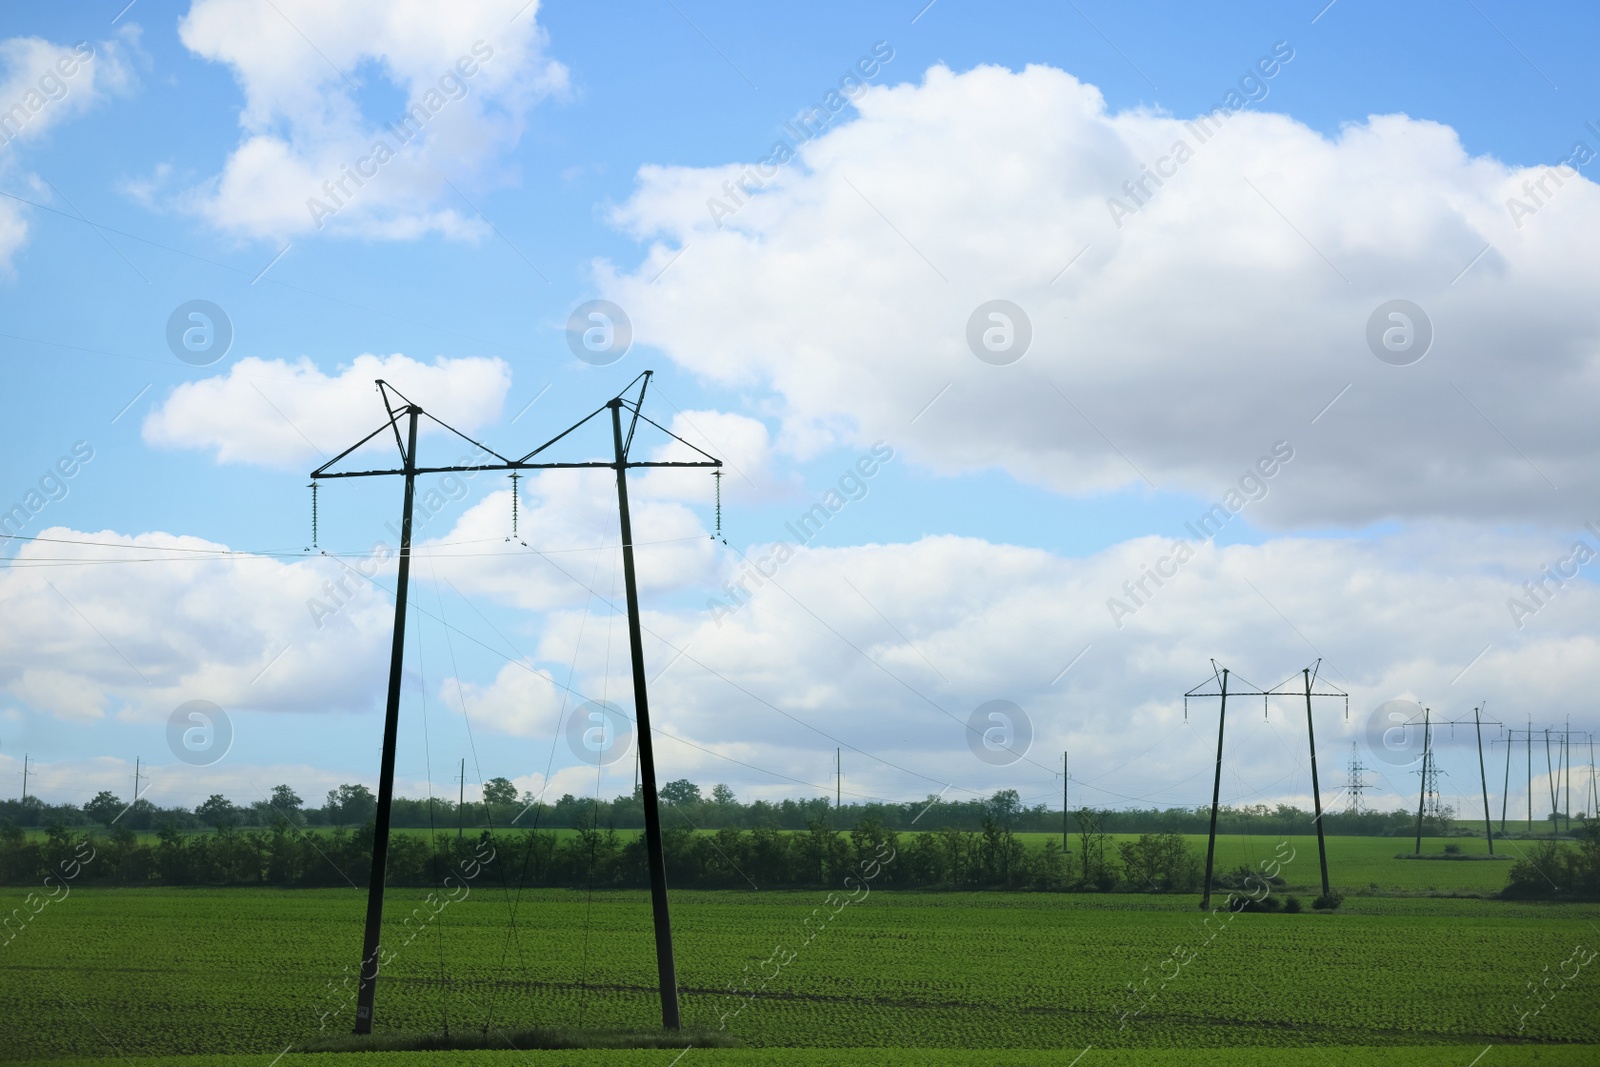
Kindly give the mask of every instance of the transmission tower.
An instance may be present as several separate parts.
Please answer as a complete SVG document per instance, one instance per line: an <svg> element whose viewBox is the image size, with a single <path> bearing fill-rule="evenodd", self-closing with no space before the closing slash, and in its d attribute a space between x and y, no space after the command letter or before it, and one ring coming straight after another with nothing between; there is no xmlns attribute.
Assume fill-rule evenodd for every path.
<svg viewBox="0 0 1600 1067"><path fill-rule="evenodd" d="M1345 811L1346 815L1360 815L1366 812L1363 796L1366 785L1364 778L1366 768L1360 762L1358 744L1353 742L1347 769L1346 804Z"/></svg>
<svg viewBox="0 0 1600 1067"><path fill-rule="evenodd" d="M1437 761L1432 746L1432 726L1425 715L1423 735L1423 756L1421 772L1422 778L1421 792L1424 798L1424 813L1427 818L1435 819L1437 825L1443 814L1439 794Z"/></svg>

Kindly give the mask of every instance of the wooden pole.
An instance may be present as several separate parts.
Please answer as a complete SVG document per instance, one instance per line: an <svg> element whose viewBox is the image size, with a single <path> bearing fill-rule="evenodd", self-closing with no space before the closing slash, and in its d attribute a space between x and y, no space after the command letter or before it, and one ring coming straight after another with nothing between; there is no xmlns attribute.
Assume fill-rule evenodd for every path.
<svg viewBox="0 0 1600 1067"><path fill-rule="evenodd" d="M1526 740L1527 770L1527 831L1531 836L1533 824L1532 816L1533 812L1533 803L1531 747L1532 738L1531 719L1529 719Z"/></svg>
<svg viewBox="0 0 1600 1067"><path fill-rule="evenodd" d="M621 400L613 398L608 404L612 416L621 540L634 689L640 768L643 790L645 830L655 932L663 1028L673 1030L681 1028L657 787L642 644L642 627L639 610L627 489L627 458L620 424Z"/></svg>
<svg viewBox="0 0 1600 1067"><path fill-rule="evenodd" d="M421 408L408 404L408 443L405 455L403 507L392 646L371 870L354 1033L372 1033L375 992L380 964L380 942L397 739L410 563L418 420Z"/></svg>
<svg viewBox="0 0 1600 1067"><path fill-rule="evenodd" d="M458 842L462 841L464 834L464 756L461 760L458 781Z"/></svg>
<svg viewBox="0 0 1600 1067"><path fill-rule="evenodd" d="M1201 906L1202 910L1209 909L1214 863L1214 854L1217 818L1220 793L1220 780L1224 738L1227 685L1229 670L1223 669L1221 677L1221 697L1219 713L1219 728L1213 792L1203 894Z"/></svg>
<svg viewBox="0 0 1600 1067"><path fill-rule="evenodd" d="M1480 713L1480 709L1475 707L1474 712L1480 770L1480 778L1482 786L1484 810L1486 839L1490 855L1494 855L1492 829L1492 825L1486 781L1486 774L1482 747Z"/></svg>

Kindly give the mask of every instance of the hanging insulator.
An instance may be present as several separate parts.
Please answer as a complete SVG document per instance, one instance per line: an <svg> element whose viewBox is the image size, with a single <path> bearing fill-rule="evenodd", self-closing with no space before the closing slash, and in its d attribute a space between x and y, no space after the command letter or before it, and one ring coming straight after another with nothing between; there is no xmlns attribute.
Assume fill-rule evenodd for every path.
<svg viewBox="0 0 1600 1067"><path fill-rule="evenodd" d="M715 533L711 539L719 540L726 545L726 541L722 534L722 509L720 487L722 472L719 468L713 471L715 490Z"/></svg>
<svg viewBox="0 0 1600 1067"><path fill-rule="evenodd" d="M512 515L513 537L518 537L519 507L519 492L518 485L520 473L514 470L510 475L513 485L513 504Z"/></svg>
<svg viewBox="0 0 1600 1067"><path fill-rule="evenodd" d="M311 524L312 528L312 548L316 548L318 544L318 497L319 483L313 481L309 486L312 492Z"/></svg>

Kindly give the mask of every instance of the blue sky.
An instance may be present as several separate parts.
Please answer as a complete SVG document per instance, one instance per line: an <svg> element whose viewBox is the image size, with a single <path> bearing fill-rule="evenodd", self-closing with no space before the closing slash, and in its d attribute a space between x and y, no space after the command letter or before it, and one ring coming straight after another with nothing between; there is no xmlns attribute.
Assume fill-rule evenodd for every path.
<svg viewBox="0 0 1600 1067"><path fill-rule="evenodd" d="M19 778L23 750L44 764L36 792L57 800L123 780L135 754L156 766L153 798L176 804L293 781L305 795L375 774L385 610L376 598L316 663L287 656L270 697L240 683L279 649L322 639L288 582L309 542L308 469L382 421L375 392L310 398L364 352L420 362L498 360L509 384L439 402L497 448L525 450L595 407L646 367L657 370L654 417L738 453L725 487L728 543L640 555L660 644L646 646L652 676L679 646L714 650L665 674L660 725L701 747L662 745L662 773L786 796L826 779L835 739L857 746L855 790L884 798L1014 786L1045 800L1063 746L1083 751L1105 802L1199 803L1204 796L1175 698L1221 658L1269 686L1322 654L1361 719L1388 697L1497 706L1537 673L1539 718L1578 716L1593 681L1580 580L1518 627L1504 603L1600 517L1588 504L1583 389L1593 387L1592 256L1576 238L1597 204L1589 177L1572 175L1523 227L1506 222L1504 201L1583 140L1600 150L1592 10L1493 3L1238 5L1223 13L1176 5L812 5L795 12L699 3L545 4L363 30L300 5L201 0L187 11L146 2L12 12L2 82L20 101L39 49L90 41L96 56L3 152L3 351L10 385L0 506L10 506L80 440L95 454L23 532L70 542L167 533L261 555L191 579L130 577L173 570L147 540L98 567L65 558L80 547L8 544L6 625L39 633L0 672L0 772ZM413 646L400 774L409 793L477 746L469 778L505 774L530 791L594 788L558 735L561 687L534 698L500 672L541 670L587 695L619 700L620 625L568 577L566 593L499 585L487 554L423 596L456 630L426 618ZM288 162L235 195L217 182L248 137L270 139L315 169L394 117L472 40L501 45L436 120L421 170L387 172L320 231L299 214L316 189ZM1292 441L1297 458L1226 526L1183 592L1149 598L1125 629L1106 605L1278 441ZM1100 206L1165 145L1170 127L1215 108L1280 41L1292 50L1247 112L1137 216L1114 228ZM897 452L778 580L723 626L706 609L745 552L777 540L878 439ZM863 95L724 228L701 206L875 48L892 50ZM606 486L533 494L535 541L610 593ZM1036 318L1036 347L1008 380L964 352L958 326L981 297L1013 296ZM322 493L320 548L358 559L395 516L399 486L344 483ZM1384 367L1360 348L1360 322L1383 297L1418 299L1441 323L1437 351L1414 367ZM226 758L196 771L172 759L163 738L172 695L221 703L238 731ZM959 721L991 696L1030 708L1037 750L1002 769L970 757ZM565 344L567 315L597 296L628 308L639 339L613 366L586 365ZM1236 799L1302 797L1306 775L1280 766L1302 741L1287 718L1272 741L1241 742ZM423 532L481 546L510 531L501 478L479 478ZM164 337L172 310L194 298L220 305L235 331L226 357L200 368L176 359ZM646 494L672 538L706 537L708 479ZM1441 615L1482 621L1407 649L1383 633L1427 630ZM1086 245L1083 263L1023 284L1017 263L1070 261ZM1350 344L1334 349L1311 308L1350 325ZM1143 761L1127 723L1172 739ZM949 306L954 317L938 346L915 332ZM1047 317L1044 292L1087 303ZM1452 681L1473 663L1484 677L1471 695ZM458 454L442 437L424 439L426 457Z"/></svg>

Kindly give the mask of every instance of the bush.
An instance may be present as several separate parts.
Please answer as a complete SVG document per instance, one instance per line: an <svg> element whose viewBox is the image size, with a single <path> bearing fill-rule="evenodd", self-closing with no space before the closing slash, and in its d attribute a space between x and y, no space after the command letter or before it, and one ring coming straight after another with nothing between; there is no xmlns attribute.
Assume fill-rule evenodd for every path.
<svg viewBox="0 0 1600 1067"><path fill-rule="evenodd" d="M1445 844L1443 850L1446 855L1460 855L1462 852L1462 847L1458 844Z"/></svg>
<svg viewBox="0 0 1600 1067"><path fill-rule="evenodd" d="M1291 895L1285 900L1284 909L1285 913L1297 914L1302 911L1302 904L1299 898Z"/></svg>
<svg viewBox="0 0 1600 1067"><path fill-rule="evenodd" d="M1581 841L1576 851L1551 839L1536 842L1513 866L1501 896L1508 898L1600 900L1600 827L1590 824L1577 831Z"/></svg>
<svg viewBox="0 0 1600 1067"><path fill-rule="evenodd" d="M1338 890L1330 890L1327 894L1318 896L1313 903L1313 908L1317 910L1336 910L1342 903L1344 896Z"/></svg>

